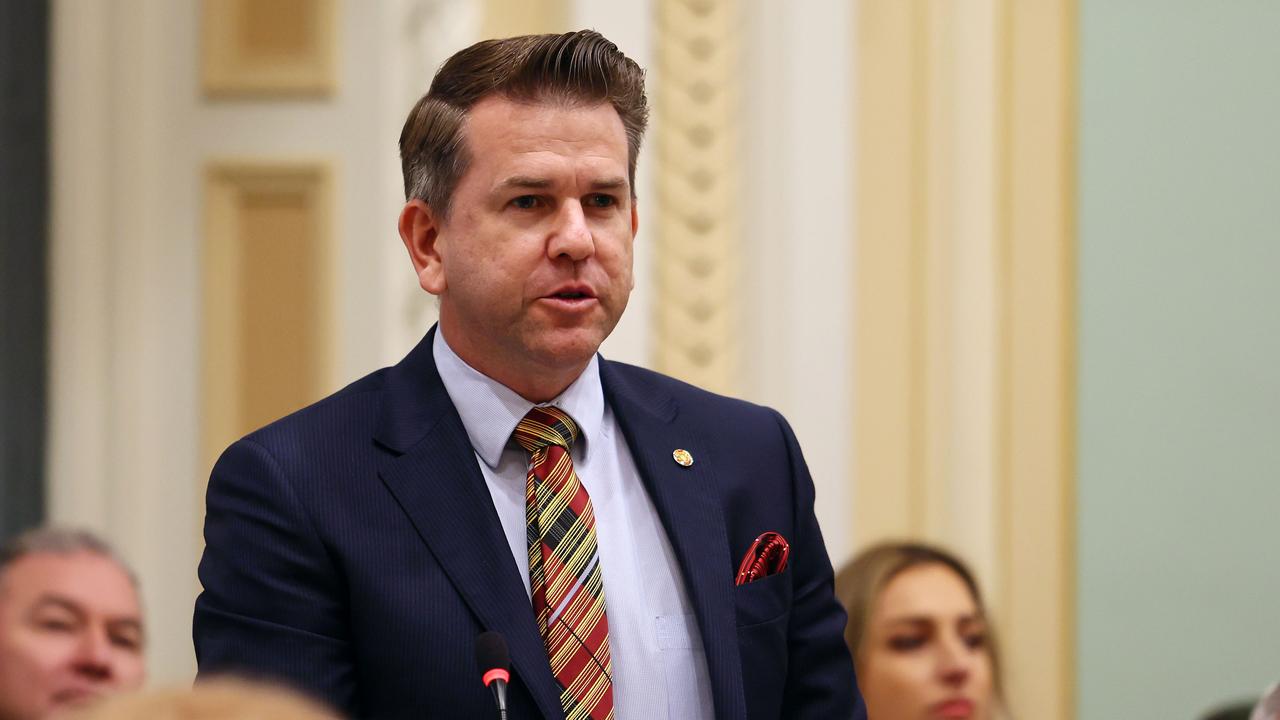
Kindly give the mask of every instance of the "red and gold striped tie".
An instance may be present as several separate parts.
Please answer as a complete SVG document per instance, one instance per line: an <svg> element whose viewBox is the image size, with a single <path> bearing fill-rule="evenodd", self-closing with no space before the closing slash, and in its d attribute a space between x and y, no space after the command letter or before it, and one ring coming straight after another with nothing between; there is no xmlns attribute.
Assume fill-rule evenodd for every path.
<svg viewBox="0 0 1280 720"><path fill-rule="evenodd" d="M531 455L526 488L526 504L530 575L533 607L553 672L562 689L560 698L567 720L603 720L613 717L612 671L604 593L590 498L574 470L568 449L579 433L575 422L557 407L535 407L516 425L515 438Z"/></svg>

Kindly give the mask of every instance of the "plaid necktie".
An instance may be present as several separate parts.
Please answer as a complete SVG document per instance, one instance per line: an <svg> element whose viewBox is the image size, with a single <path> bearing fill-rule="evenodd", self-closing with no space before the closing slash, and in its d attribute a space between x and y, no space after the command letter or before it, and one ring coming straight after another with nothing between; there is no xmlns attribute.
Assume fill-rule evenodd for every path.
<svg viewBox="0 0 1280 720"><path fill-rule="evenodd" d="M580 432L571 417L554 406L533 407L515 428L515 439L531 456L526 488L526 504L530 575L533 607L553 672L562 689L560 698L567 720L603 720L613 717L612 671L604 593L591 502L572 465L569 448Z"/></svg>
<svg viewBox="0 0 1280 720"><path fill-rule="evenodd" d="M609 654L609 621L604 614L604 584L600 574L600 558L595 546L595 516L586 490L575 473L568 449L577 438L577 424L557 406L534 407L516 426L516 441L531 454L525 490L525 517L529 533L529 577L538 625L553 673L561 686L561 703L567 720L604 720L613 718L613 662Z"/></svg>

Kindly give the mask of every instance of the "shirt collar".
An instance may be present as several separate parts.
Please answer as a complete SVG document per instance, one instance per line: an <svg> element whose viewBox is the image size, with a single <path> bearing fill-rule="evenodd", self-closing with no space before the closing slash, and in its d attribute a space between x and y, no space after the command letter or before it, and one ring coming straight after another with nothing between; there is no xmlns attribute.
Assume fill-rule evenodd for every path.
<svg viewBox="0 0 1280 720"><path fill-rule="evenodd" d="M444 387L460 416L472 446L483 462L491 468L496 468L517 424L534 405L506 386L471 367L454 352L437 325L432 351ZM594 354L588 365L573 383L547 405L554 405L570 415L579 426L580 436L574 447L580 447L584 461L595 439L602 428L604 409L603 393L599 375L599 356Z"/></svg>

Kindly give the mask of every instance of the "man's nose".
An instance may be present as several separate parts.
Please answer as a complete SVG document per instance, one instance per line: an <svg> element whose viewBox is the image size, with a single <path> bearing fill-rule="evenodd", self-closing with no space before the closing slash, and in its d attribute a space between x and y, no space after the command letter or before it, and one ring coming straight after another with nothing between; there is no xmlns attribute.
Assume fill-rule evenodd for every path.
<svg viewBox="0 0 1280 720"><path fill-rule="evenodd" d="M96 680L110 680L114 671L113 664L112 645L105 632L87 630L81 635L73 665L77 673Z"/></svg>
<svg viewBox="0 0 1280 720"><path fill-rule="evenodd" d="M548 255L553 259L564 256L576 262L586 259L594 252L594 241L580 200L563 203L556 218L557 222L548 246Z"/></svg>

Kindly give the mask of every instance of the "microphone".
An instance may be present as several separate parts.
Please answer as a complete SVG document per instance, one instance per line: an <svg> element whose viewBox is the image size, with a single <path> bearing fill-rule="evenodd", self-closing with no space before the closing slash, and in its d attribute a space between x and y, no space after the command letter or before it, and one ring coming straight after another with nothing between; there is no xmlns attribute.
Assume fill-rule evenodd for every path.
<svg viewBox="0 0 1280 720"><path fill-rule="evenodd" d="M484 685L492 690L498 713L498 717L502 720L507 719L507 688L510 677L509 669L510 659L507 645L503 636L496 631L485 631L476 638L476 659L481 672Z"/></svg>

